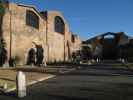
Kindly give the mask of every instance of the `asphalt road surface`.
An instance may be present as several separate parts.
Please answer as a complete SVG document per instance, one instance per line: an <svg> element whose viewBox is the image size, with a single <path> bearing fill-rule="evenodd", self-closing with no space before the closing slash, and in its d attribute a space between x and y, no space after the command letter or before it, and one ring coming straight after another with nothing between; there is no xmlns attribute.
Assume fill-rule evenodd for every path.
<svg viewBox="0 0 133 100"><path fill-rule="evenodd" d="M95 65L86 67L80 66L80 68L76 70L66 74L57 76L57 77L38 83L28 87L27 95L26 97L21 99L21 100L128 100L133 100L133 71L129 70L130 69L123 67L125 66L117 66L117 67L113 64L97 64ZM5 94L1 94L0 96L0 100L20 100L20 99L16 97L15 92L11 92L13 93Z"/></svg>

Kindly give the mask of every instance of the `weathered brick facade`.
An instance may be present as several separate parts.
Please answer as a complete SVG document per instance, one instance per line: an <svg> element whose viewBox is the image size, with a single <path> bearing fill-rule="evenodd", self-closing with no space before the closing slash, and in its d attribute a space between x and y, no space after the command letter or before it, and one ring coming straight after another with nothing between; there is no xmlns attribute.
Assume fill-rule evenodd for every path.
<svg viewBox="0 0 133 100"><path fill-rule="evenodd" d="M129 54L130 55L132 56L133 55L128 53L133 49L131 49L132 47L130 36L127 35L123 32L114 33L112 32L109 32L102 34L94 37L90 39L89 39L82 44L87 44L84 46L90 46L89 48L91 53L91 57L93 58L108 59L112 59L110 60L114 59L123 58L128 58Z"/></svg>
<svg viewBox="0 0 133 100"><path fill-rule="evenodd" d="M33 42L37 43L35 44L40 44L43 46L44 50L45 60L48 62L52 62L57 61L55 62L63 61L67 61L70 59L72 52L74 52L74 47L79 47L79 46L81 42L79 38L76 38L76 40L73 44L71 40L72 33L70 32L69 31L69 27L66 21L61 13L56 11L48 11L47 15L47 19L35 9L35 7L23 5L19 5L11 3L9 5L9 10L7 11L6 12L3 18L2 31L3 37L5 40L7 45L6 46L8 53L9 57L10 55L10 47L11 49L11 56L14 57L19 57L20 61L19 63L21 64L25 64L26 63L28 50L34 46ZM27 10L33 12L37 17L38 15L39 23L39 27L38 29L31 26L28 26L26 23L26 14ZM55 17L58 16L63 20L64 24L64 32L63 34L56 32L55 31Z"/></svg>

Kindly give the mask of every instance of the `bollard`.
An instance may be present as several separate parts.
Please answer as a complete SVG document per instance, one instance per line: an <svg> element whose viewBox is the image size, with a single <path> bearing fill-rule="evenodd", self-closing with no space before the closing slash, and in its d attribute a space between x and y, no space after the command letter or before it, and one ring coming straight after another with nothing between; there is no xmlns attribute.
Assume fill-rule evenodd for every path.
<svg viewBox="0 0 133 100"><path fill-rule="evenodd" d="M5 82L3 87L5 91L7 88L7 83L6 84Z"/></svg>
<svg viewBox="0 0 133 100"><path fill-rule="evenodd" d="M43 67L47 67L47 64L45 58L43 62Z"/></svg>
<svg viewBox="0 0 133 100"><path fill-rule="evenodd" d="M122 63L125 63L125 61L126 60L122 59Z"/></svg>
<svg viewBox="0 0 133 100"><path fill-rule="evenodd" d="M26 81L25 74L23 72L19 71L17 74L16 79L17 93L18 97L21 98L25 97L26 95Z"/></svg>
<svg viewBox="0 0 133 100"><path fill-rule="evenodd" d="M96 61L98 64L99 61L98 57Z"/></svg>
<svg viewBox="0 0 133 100"><path fill-rule="evenodd" d="M6 62L3 66L3 68L9 68L9 64Z"/></svg>
<svg viewBox="0 0 133 100"><path fill-rule="evenodd" d="M44 63L44 67L47 67L47 63L45 61Z"/></svg>

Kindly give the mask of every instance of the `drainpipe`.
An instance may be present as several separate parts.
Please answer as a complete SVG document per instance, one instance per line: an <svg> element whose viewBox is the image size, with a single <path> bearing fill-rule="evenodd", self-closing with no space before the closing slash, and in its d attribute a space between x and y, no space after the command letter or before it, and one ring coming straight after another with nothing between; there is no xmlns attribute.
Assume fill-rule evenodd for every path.
<svg viewBox="0 0 133 100"><path fill-rule="evenodd" d="M64 29L64 63L66 60L66 53L65 50L66 52L65 48L66 50L65 45L65 34L66 36L65 31ZM66 30L66 25L65 28Z"/></svg>
<svg viewBox="0 0 133 100"><path fill-rule="evenodd" d="M65 50L65 33L64 36L64 63L65 61L65 55L66 57Z"/></svg>
<svg viewBox="0 0 133 100"><path fill-rule="evenodd" d="M10 46L9 49L10 47L9 56L9 62L11 60L12 54L12 14L10 10L9 9L10 17L10 25L9 23L10 27L9 25L10 29Z"/></svg>
<svg viewBox="0 0 133 100"><path fill-rule="evenodd" d="M46 16L46 40L47 48L47 52L48 56L47 54L48 58L48 62L49 60L49 49L48 36L48 12L47 10L45 14L46 14L45 18Z"/></svg>

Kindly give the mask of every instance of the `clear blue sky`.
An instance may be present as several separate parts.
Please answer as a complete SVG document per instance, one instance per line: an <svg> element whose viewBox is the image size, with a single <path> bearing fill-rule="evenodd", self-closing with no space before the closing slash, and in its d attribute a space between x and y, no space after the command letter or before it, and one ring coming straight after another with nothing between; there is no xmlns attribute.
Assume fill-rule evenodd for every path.
<svg viewBox="0 0 133 100"><path fill-rule="evenodd" d="M79 35L81 38L83 40L105 32L116 32L123 31L127 33L129 35L133 36L133 0L10 0L11 2L20 3L26 4L35 5L37 9L41 11L44 10L58 10L61 12L62 12L69 24L70 28L71 31Z"/></svg>

